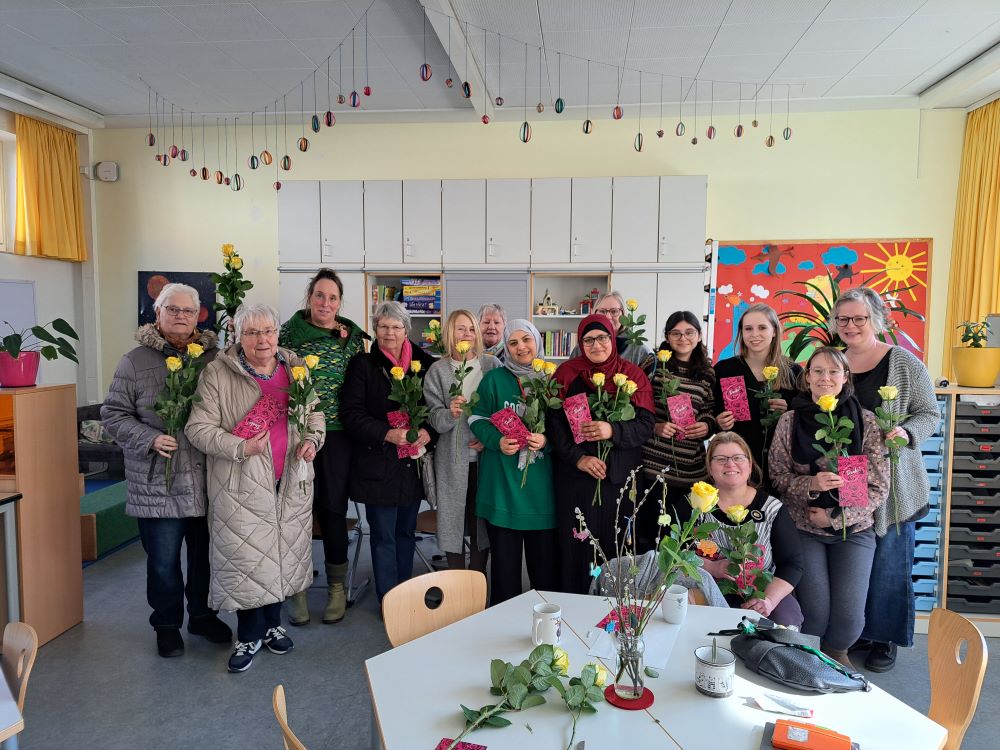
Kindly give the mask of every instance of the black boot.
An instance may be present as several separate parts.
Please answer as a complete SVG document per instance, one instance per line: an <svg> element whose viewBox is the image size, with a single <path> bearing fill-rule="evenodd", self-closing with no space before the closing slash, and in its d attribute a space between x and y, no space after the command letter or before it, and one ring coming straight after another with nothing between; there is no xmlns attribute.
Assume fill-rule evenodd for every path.
<svg viewBox="0 0 1000 750"><path fill-rule="evenodd" d="M875 642L865 662L865 669L872 672L883 673L892 670L895 664L897 653L897 646L893 643L887 643Z"/></svg>
<svg viewBox="0 0 1000 750"><path fill-rule="evenodd" d="M160 657L169 658L183 655L184 651L184 644L178 628L157 629L156 631L158 652Z"/></svg>
<svg viewBox="0 0 1000 750"><path fill-rule="evenodd" d="M194 618L189 618L188 625L188 632L194 635L202 636L213 643L230 645L232 642L232 632L230 627L224 622L219 619L217 615L212 614L207 616Z"/></svg>

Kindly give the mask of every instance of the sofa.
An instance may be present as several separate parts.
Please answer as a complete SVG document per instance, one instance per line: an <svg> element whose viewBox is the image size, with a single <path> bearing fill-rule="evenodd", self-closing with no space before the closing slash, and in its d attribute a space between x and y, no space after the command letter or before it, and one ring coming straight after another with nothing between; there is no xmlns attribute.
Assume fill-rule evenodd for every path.
<svg viewBox="0 0 1000 750"><path fill-rule="evenodd" d="M83 438L81 430L84 420L101 420L100 414L101 404L82 406L77 407L77 426L80 472L86 474L94 473L96 468L91 464L101 464L107 466L103 469L96 469L112 475L124 477L124 460L122 448L113 443L94 442Z"/></svg>

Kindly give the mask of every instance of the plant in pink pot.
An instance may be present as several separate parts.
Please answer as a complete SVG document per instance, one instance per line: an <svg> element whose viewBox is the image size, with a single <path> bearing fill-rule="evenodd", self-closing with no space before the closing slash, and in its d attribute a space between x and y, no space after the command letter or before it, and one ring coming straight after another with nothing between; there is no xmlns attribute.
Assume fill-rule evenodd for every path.
<svg viewBox="0 0 1000 750"><path fill-rule="evenodd" d="M40 359L43 355L48 360L53 360L61 356L78 363L75 349L67 337L80 341L77 333L64 319L58 318L49 323L18 331L8 322L3 322L12 332L0 339L0 387L18 387L33 386L36 382ZM45 329L51 328L54 332Z"/></svg>

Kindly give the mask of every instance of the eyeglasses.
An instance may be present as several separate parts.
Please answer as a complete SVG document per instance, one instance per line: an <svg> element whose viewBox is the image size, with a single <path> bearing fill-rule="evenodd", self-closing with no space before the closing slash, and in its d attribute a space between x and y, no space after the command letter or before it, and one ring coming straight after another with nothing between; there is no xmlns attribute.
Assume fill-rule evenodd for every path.
<svg viewBox="0 0 1000 750"><path fill-rule="evenodd" d="M741 466L747 463L748 459L746 455L742 454L738 454L730 456L721 455L713 456L712 463L721 466L727 465L731 463L737 466Z"/></svg>
<svg viewBox="0 0 1000 750"><path fill-rule="evenodd" d="M169 314L174 317L193 317L198 314L199 310L194 308L183 308L171 305L169 305L162 308Z"/></svg>
<svg viewBox="0 0 1000 750"><path fill-rule="evenodd" d="M868 321L870 316L859 315L855 316L836 316L835 321L838 327L842 328L846 327L849 323L853 323L858 328L863 327Z"/></svg>
<svg viewBox="0 0 1000 750"><path fill-rule="evenodd" d="M827 370L828 369L809 368L809 373L819 378L823 378L828 376L832 378L836 378L844 375L844 370L835 368Z"/></svg>
<svg viewBox="0 0 1000 750"><path fill-rule="evenodd" d="M600 345L603 346L609 344L611 340L611 336L604 334L595 336L583 338L581 341L582 345L589 348Z"/></svg>
<svg viewBox="0 0 1000 750"><path fill-rule="evenodd" d="M624 311L619 306L614 308L603 308L595 310L595 313L609 317L618 317L622 315Z"/></svg>
<svg viewBox="0 0 1000 750"><path fill-rule="evenodd" d="M383 325L379 324L381 325L376 326L376 331L384 333L397 333L405 331L405 327L400 325Z"/></svg>
<svg viewBox="0 0 1000 750"><path fill-rule="evenodd" d="M668 339L679 340L682 338L686 338L689 340L695 340L698 336L698 331L694 329L692 329L685 331L681 331L673 330L668 333Z"/></svg>
<svg viewBox="0 0 1000 750"><path fill-rule="evenodd" d="M278 332L276 328L269 328L260 330L253 329L247 330L242 333L242 338L269 338L275 336Z"/></svg>

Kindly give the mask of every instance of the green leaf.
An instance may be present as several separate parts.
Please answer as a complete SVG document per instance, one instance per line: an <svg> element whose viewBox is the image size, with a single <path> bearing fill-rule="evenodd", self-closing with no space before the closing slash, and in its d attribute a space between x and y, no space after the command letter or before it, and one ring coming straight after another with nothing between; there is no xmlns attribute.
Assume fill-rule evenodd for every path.
<svg viewBox="0 0 1000 750"><path fill-rule="evenodd" d="M68 336L76 340L80 340L76 332L68 322L61 318L57 318L50 323L54 329L65 336Z"/></svg>
<svg viewBox="0 0 1000 750"><path fill-rule="evenodd" d="M44 356L46 360L55 360L58 355L55 347L47 345L40 348L40 353Z"/></svg>
<svg viewBox="0 0 1000 750"><path fill-rule="evenodd" d="M16 332L3 337L3 350L15 358L19 356L22 342L22 336Z"/></svg>
<svg viewBox="0 0 1000 750"><path fill-rule="evenodd" d="M586 698L586 689L581 685L574 685L567 689L564 699L569 706L575 708L580 706Z"/></svg>
<svg viewBox="0 0 1000 750"><path fill-rule="evenodd" d="M547 680L551 686L555 688L559 692L560 696L565 696L566 690L561 679L557 675L552 675L547 678Z"/></svg>
<svg viewBox="0 0 1000 750"><path fill-rule="evenodd" d="M508 701L514 709L520 709L522 702L528 694L528 687L524 684L516 682L512 684L507 685L507 691Z"/></svg>
<svg viewBox="0 0 1000 750"><path fill-rule="evenodd" d="M586 687L592 687L596 681L597 671L593 664L586 664L581 671L580 678L581 683Z"/></svg>
<svg viewBox="0 0 1000 750"><path fill-rule="evenodd" d="M519 684L526 687L532 680L532 675L531 671L527 666L520 665L515 668L507 680L508 688L512 684Z"/></svg>
<svg viewBox="0 0 1000 750"><path fill-rule="evenodd" d="M500 659L493 659L490 664L491 678L492 685L495 687L499 687L502 683L503 678L506 672L506 662Z"/></svg>
<svg viewBox="0 0 1000 750"><path fill-rule="evenodd" d="M521 710L524 710L544 704L546 700L540 693L531 693L525 697L521 704Z"/></svg>
<svg viewBox="0 0 1000 750"><path fill-rule="evenodd" d="M478 720L479 716L479 712L469 708L464 705L460 705L467 722L472 723Z"/></svg>
<svg viewBox="0 0 1000 750"><path fill-rule="evenodd" d="M58 343L55 337L47 331L41 326L33 326L31 329L32 334L37 338L48 343L54 344Z"/></svg>
<svg viewBox="0 0 1000 750"><path fill-rule="evenodd" d="M604 693L602 689L596 686L590 686L586 692L586 697L588 701L595 702L599 702L604 700ZM656 676L655 672L653 676Z"/></svg>
<svg viewBox="0 0 1000 750"><path fill-rule="evenodd" d="M512 722L500 715L496 714L486 719L485 724L491 726L501 728L510 726Z"/></svg>

